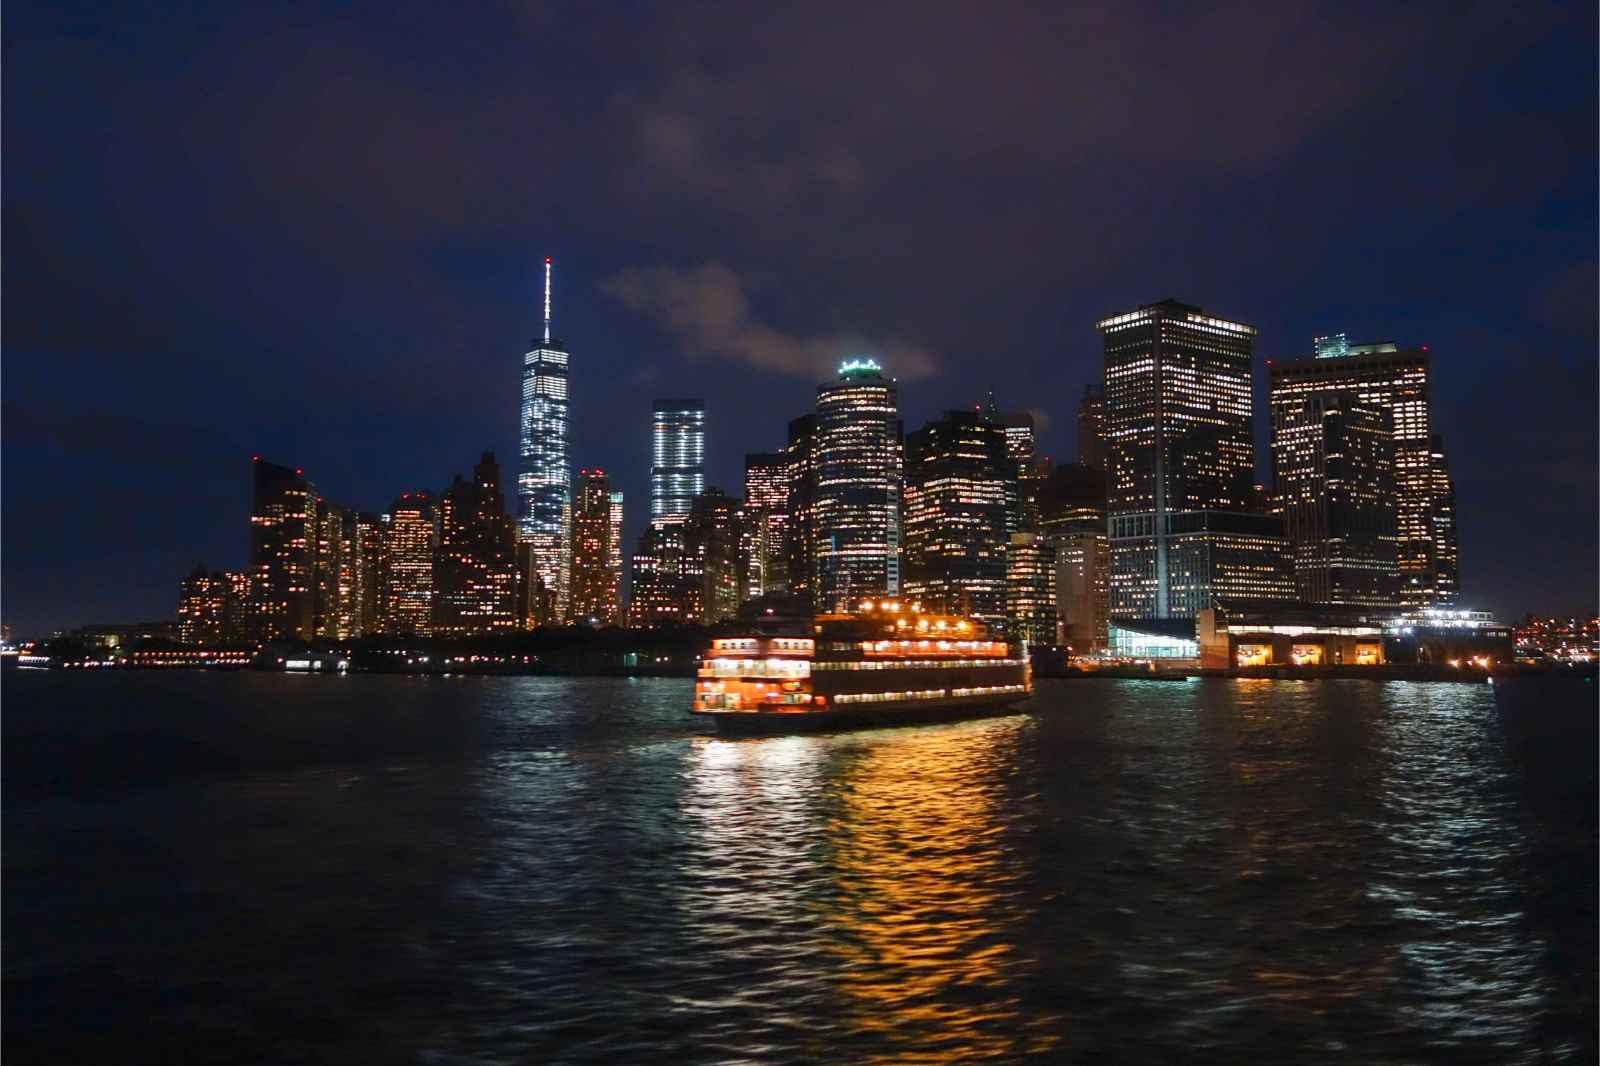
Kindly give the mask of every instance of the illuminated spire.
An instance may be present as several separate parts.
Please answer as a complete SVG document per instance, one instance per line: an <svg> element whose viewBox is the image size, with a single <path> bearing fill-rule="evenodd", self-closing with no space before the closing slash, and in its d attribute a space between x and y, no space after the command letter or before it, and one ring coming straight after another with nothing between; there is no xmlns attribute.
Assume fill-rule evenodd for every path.
<svg viewBox="0 0 1600 1066"><path fill-rule="evenodd" d="M551 339L551 293L552 271L552 259L549 255L545 257L544 310L544 344L548 346Z"/></svg>

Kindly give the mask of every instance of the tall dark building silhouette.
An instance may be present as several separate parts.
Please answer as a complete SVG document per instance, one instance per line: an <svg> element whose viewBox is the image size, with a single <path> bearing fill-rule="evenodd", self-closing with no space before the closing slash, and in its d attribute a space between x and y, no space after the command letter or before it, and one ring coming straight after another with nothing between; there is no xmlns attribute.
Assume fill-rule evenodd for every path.
<svg viewBox="0 0 1600 1066"><path fill-rule="evenodd" d="M944 417L906 436L905 446L903 526L904 538L904 598L920 602L928 609L962 614L1000 628L1006 620L1007 480L1015 466L1002 425L979 412L951 411Z"/></svg>
<svg viewBox="0 0 1600 1066"><path fill-rule="evenodd" d="M697 571L701 581L701 621L712 624L734 618L741 600L739 582L739 548L738 503L719 489L708 488L693 499L686 525L687 550L693 561L689 569L689 577Z"/></svg>
<svg viewBox="0 0 1600 1066"><path fill-rule="evenodd" d="M1299 598L1307 603L1391 607L1398 605L1398 574L1396 560L1394 451L1388 411L1351 393L1317 393L1297 401L1273 404L1272 453L1277 505L1281 509L1292 554Z"/></svg>
<svg viewBox="0 0 1600 1066"><path fill-rule="evenodd" d="M788 586L788 548L787 537L790 476L788 457L781 453L752 453L745 456L745 498L740 518L741 556L741 599L755 598L769 592L784 591Z"/></svg>
<svg viewBox="0 0 1600 1066"><path fill-rule="evenodd" d="M253 495L251 522L251 571L247 631L250 639L263 640L286 638L310 640L315 636L317 501L314 487L304 478L303 470L266 462L257 457L252 461Z"/></svg>
<svg viewBox="0 0 1600 1066"><path fill-rule="evenodd" d="M1086 384L1083 397L1079 401L1076 424L1077 434L1077 463L1104 469L1106 462L1105 411L1105 396Z"/></svg>
<svg viewBox="0 0 1600 1066"><path fill-rule="evenodd" d="M1056 609L1061 628L1061 640L1077 654L1101 653L1107 649L1109 638L1109 544L1107 536L1105 474L1102 468L1076 463L1056 466L1041 492L1041 522L1046 540L1056 552Z"/></svg>
<svg viewBox="0 0 1600 1066"><path fill-rule="evenodd" d="M1254 460L1251 354L1254 327L1208 315L1201 308L1167 300L1097 322L1105 344L1105 395L1110 553L1110 612L1113 618L1187 619L1219 602L1292 598L1294 590L1280 519L1252 512Z"/></svg>
<svg viewBox="0 0 1600 1066"><path fill-rule="evenodd" d="M1431 516L1434 540L1432 601L1435 606L1445 607L1455 605L1459 598L1460 580L1454 483L1449 471L1441 435L1434 432L1430 437L1430 463L1432 478Z"/></svg>
<svg viewBox="0 0 1600 1066"><path fill-rule="evenodd" d="M837 381L818 386L815 494L815 604L818 611L854 609L861 600L898 595L900 588L901 431L896 383L871 359L853 359L841 364Z"/></svg>
<svg viewBox="0 0 1600 1066"><path fill-rule="evenodd" d="M604 469L584 469L579 471L573 516L572 573L572 592L569 602L568 622L591 625L619 625L618 589L611 559L612 518L611 513L612 495Z"/></svg>
<svg viewBox="0 0 1600 1066"><path fill-rule="evenodd" d="M788 515L786 532L788 589L801 607L814 609L816 602L816 530L817 454L817 418L813 413L789 421L787 442L783 452L788 470Z"/></svg>
<svg viewBox="0 0 1600 1066"><path fill-rule="evenodd" d="M1459 591L1458 576L1441 579L1435 510L1443 505L1436 487L1441 480L1437 471L1447 466L1442 450L1434 450L1431 404L1431 355L1426 347L1402 349L1390 342L1350 345L1338 334L1318 339L1316 358L1270 361L1270 404L1273 409L1296 407L1311 397L1350 394L1383 410L1391 421L1396 497L1396 548L1400 603L1412 609L1452 600ZM1455 572L1460 560L1451 560L1444 568ZM1441 584L1451 588L1443 599L1439 591Z"/></svg>
<svg viewBox="0 0 1600 1066"><path fill-rule="evenodd" d="M439 498L437 509L437 542L433 557L433 592L432 632L440 636L476 636L508 631L519 626L516 610L515 523L506 511L505 498L501 490L499 467L492 452L484 452L469 481L458 475Z"/></svg>

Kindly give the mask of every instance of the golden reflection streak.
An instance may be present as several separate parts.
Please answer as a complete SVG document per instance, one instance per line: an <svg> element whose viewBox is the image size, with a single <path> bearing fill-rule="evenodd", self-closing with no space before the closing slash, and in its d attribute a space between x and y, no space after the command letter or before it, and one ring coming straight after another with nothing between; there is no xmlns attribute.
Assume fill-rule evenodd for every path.
<svg viewBox="0 0 1600 1066"><path fill-rule="evenodd" d="M838 986L859 1003L852 1022L900 1047L874 1061L937 1063L1034 1053L1054 1047L1055 1034L1028 1036L1015 995L998 991L1015 980L1006 970L1025 963L1014 924L1022 908L1020 877L1023 858L1006 852L1004 817L998 808L996 756L1024 722L1023 718L877 735L848 766L824 829L841 902L826 915L836 934L829 943L843 955Z"/></svg>

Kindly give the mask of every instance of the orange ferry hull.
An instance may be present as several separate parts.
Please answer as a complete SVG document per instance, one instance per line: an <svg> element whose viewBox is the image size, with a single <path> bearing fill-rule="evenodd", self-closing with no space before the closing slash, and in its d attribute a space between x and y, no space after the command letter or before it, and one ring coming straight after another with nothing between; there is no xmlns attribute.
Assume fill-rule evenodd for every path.
<svg viewBox="0 0 1600 1066"><path fill-rule="evenodd" d="M924 701L796 710L778 709L727 711L690 711L698 718L711 720L720 735L729 736L829 732L942 722L1014 714L1014 705L1028 698L1031 692L1017 695L957 697L931 704Z"/></svg>

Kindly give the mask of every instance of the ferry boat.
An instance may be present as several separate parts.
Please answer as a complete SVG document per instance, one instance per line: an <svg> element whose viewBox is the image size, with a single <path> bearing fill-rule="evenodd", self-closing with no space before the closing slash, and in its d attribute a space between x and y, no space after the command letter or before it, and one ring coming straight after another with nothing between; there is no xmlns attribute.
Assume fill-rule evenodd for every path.
<svg viewBox="0 0 1600 1066"><path fill-rule="evenodd" d="M790 732L814 729L842 729L969 717L1000 712L1031 694L1031 670L1024 646L993 635L985 625L963 618L922 612L919 605L890 600L864 602L857 613L784 618L768 611L751 619L742 635L715 638L698 664L692 713L712 721L720 733Z"/></svg>

